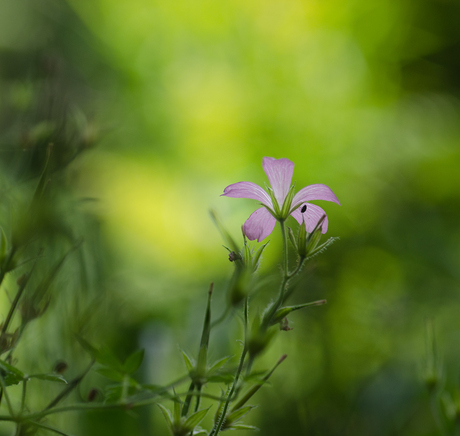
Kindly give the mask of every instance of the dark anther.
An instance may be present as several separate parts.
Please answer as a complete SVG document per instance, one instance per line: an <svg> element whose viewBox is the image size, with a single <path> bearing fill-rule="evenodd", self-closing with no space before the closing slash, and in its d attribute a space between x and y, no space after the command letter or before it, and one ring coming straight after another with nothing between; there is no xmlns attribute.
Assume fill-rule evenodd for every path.
<svg viewBox="0 0 460 436"><path fill-rule="evenodd" d="M302 213L306 212L307 208L307 205L303 205L301 209L301 213Z"/></svg>

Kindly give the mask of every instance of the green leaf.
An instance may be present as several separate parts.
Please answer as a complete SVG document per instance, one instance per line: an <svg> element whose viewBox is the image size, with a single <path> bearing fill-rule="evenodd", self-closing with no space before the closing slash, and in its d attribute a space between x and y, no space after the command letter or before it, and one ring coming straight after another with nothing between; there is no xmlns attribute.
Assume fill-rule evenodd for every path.
<svg viewBox="0 0 460 436"><path fill-rule="evenodd" d="M111 350L106 347L103 347L99 350L90 344L84 339L77 334L76 337L80 344L97 362L110 368L114 369L118 371L123 372L123 366L116 356L112 352Z"/></svg>
<svg viewBox="0 0 460 436"><path fill-rule="evenodd" d="M124 393L124 386L121 384L112 385L107 387L104 393L104 398L106 403L111 403L109 404L117 403L120 401ZM128 392L127 393L129 397L139 392L139 390L131 384L128 388Z"/></svg>
<svg viewBox="0 0 460 436"><path fill-rule="evenodd" d="M263 252L268 245L270 241L268 241L268 242L262 245L258 250L254 256L253 261L253 272L256 272L259 267L262 254L263 254Z"/></svg>
<svg viewBox="0 0 460 436"><path fill-rule="evenodd" d="M339 237L331 237L324 243L318 247L316 247L313 251L309 252L307 258L306 256L306 260L308 260L322 253L330 246L336 241L340 239Z"/></svg>
<svg viewBox="0 0 460 436"><path fill-rule="evenodd" d="M210 210L209 212L214 223L217 228L221 234L227 244L231 247L232 251L238 252L239 248L235 241L231 236L229 232L226 230L221 221L214 210Z"/></svg>
<svg viewBox="0 0 460 436"><path fill-rule="evenodd" d="M254 382L262 380L265 375L266 375L267 371L268 370L261 370L257 371L254 371L252 372L248 375L244 377L245 382Z"/></svg>
<svg viewBox="0 0 460 436"><path fill-rule="evenodd" d="M254 408L257 406L245 406L231 412L227 417L225 422L229 424L224 426L227 427L231 425L239 420L247 414Z"/></svg>
<svg viewBox="0 0 460 436"><path fill-rule="evenodd" d="M122 382L124 378L123 374L117 371L110 368L100 368L96 370L96 371L103 376L113 381L120 382Z"/></svg>
<svg viewBox="0 0 460 436"><path fill-rule="evenodd" d="M220 359L215 362L212 365L209 369L208 372L209 375L212 375L220 369L229 359L233 357L234 356L227 356L225 357Z"/></svg>
<svg viewBox="0 0 460 436"><path fill-rule="evenodd" d="M88 342L85 339L78 335L76 335L76 338L84 350L86 351L95 359L98 352L96 348L94 347Z"/></svg>
<svg viewBox="0 0 460 436"><path fill-rule="evenodd" d="M193 436L198 435L208 435L208 432L202 428L200 427L195 427L192 434Z"/></svg>
<svg viewBox="0 0 460 436"><path fill-rule="evenodd" d="M37 374L26 376L30 379L34 378L48 381L61 383L68 384L66 380L62 375L54 373L50 373L46 374Z"/></svg>
<svg viewBox="0 0 460 436"><path fill-rule="evenodd" d="M185 364L188 372L191 373L195 371L194 363L190 357L182 350L181 350L184 361Z"/></svg>
<svg viewBox="0 0 460 436"><path fill-rule="evenodd" d="M256 431L260 430L257 427L249 425L239 424L228 426L227 429L236 430L249 430Z"/></svg>
<svg viewBox="0 0 460 436"><path fill-rule="evenodd" d="M24 373L15 367L7 363L0 359L0 368L2 376L6 385L6 386L15 385L19 384L25 377Z"/></svg>
<svg viewBox="0 0 460 436"><path fill-rule="evenodd" d="M218 373L218 374L208 377L207 380L210 383L223 383L227 384L231 383L234 379L234 374L228 373Z"/></svg>
<svg viewBox="0 0 460 436"><path fill-rule="evenodd" d="M124 364L124 371L129 374L131 374L138 370L143 360L145 351L144 349L140 349L131 354L126 360Z"/></svg>
<svg viewBox="0 0 460 436"><path fill-rule="evenodd" d="M6 254L7 250L7 239L5 234L3 228L0 227L0 261L3 260Z"/></svg>
<svg viewBox="0 0 460 436"><path fill-rule="evenodd" d="M201 338L197 364L197 372L202 375L205 372L207 364L207 353L209 342L209 338L211 330L211 304L213 287L213 283L211 283L208 293L207 304L203 326L202 334Z"/></svg>
<svg viewBox="0 0 460 436"><path fill-rule="evenodd" d="M174 422L177 427L180 423L181 413L181 403L178 401L180 400L175 399L174 402ZM175 391L174 394L175 396Z"/></svg>
<svg viewBox="0 0 460 436"><path fill-rule="evenodd" d="M293 231L289 226L288 229L288 235L291 243L294 247L297 252L298 249L297 242Z"/></svg>
<svg viewBox="0 0 460 436"><path fill-rule="evenodd" d="M157 403L157 405L160 409L167 422L168 427L172 430L174 426L173 423L171 415L171 413L166 407L161 404Z"/></svg>
<svg viewBox="0 0 460 436"><path fill-rule="evenodd" d="M104 346L99 350L97 352L95 358L97 362L108 367L116 370L123 371L123 366L117 357L113 353L109 348Z"/></svg>
<svg viewBox="0 0 460 436"><path fill-rule="evenodd" d="M195 428L204 418L208 412L209 408L208 409L204 409L195 413L188 417L184 424L184 427L191 430Z"/></svg>

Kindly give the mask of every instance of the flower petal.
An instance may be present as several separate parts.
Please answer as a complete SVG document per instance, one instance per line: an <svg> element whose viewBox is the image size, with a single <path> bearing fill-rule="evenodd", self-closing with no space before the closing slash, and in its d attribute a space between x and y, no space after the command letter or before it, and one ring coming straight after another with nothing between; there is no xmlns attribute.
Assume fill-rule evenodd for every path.
<svg viewBox="0 0 460 436"><path fill-rule="evenodd" d="M252 199L257 200L271 208L273 207L271 199L267 193L263 188L256 184L251 182L239 182L228 186L224 189L224 193L220 196L226 196L236 198L248 198Z"/></svg>
<svg viewBox="0 0 460 436"><path fill-rule="evenodd" d="M270 234L271 234L274 228L276 223L276 219L272 215L265 207L262 207L253 212L243 225L243 230L249 240L253 240L257 239L258 243L259 242L264 239Z"/></svg>
<svg viewBox="0 0 460 436"><path fill-rule="evenodd" d="M285 198L290 188L291 184L294 167L294 163L287 159L288 158L276 159L269 157L263 157L263 168L268 178L276 199L277 199L279 206L282 207Z"/></svg>
<svg viewBox="0 0 460 436"><path fill-rule="evenodd" d="M307 209L302 215L301 209L304 207L302 206L290 214L297 220L299 224L302 224L303 218L305 221L306 230L311 233L313 231L321 217L326 214L324 210L318 206L314 205L315 204L306 203ZM328 220L327 215L323 222L321 231L323 234L327 232L328 226Z"/></svg>
<svg viewBox="0 0 460 436"><path fill-rule="evenodd" d="M340 202L332 191L327 185L321 184L313 184L303 188L298 192L296 194L293 199L292 205L295 206L301 203L313 200L322 200L331 201L336 203L340 205Z"/></svg>

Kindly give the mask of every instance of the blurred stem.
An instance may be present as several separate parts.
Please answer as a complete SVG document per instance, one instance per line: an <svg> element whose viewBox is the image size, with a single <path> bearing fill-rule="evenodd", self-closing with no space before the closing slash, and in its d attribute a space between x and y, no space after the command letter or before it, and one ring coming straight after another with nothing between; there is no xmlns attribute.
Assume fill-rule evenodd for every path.
<svg viewBox="0 0 460 436"><path fill-rule="evenodd" d="M231 401L236 390L241 373L244 365L244 361L248 350L247 346L248 344L248 297L246 297L244 309L244 344L242 353L240 359L236 374L230 391L226 399L219 419L209 434L209 436L217 436L221 429L225 421L226 416L229 405Z"/></svg>
<svg viewBox="0 0 460 436"><path fill-rule="evenodd" d="M195 408L195 412L197 412L199 408L201 400L201 391L202 385L198 385L196 390L198 395L197 394Z"/></svg>
<svg viewBox="0 0 460 436"><path fill-rule="evenodd" d="M288 355L283 355L278 361L272 369L266 374L262 380L262 383L259 383L253 386L233 407L231 411L232 412L244 406L245 403L265 384L276 369L285 359Z"/></svg>
<svg viewBox="0 0 460 436"><path fill-rule="evenodd" d="M31 270L27 275L23 276L22 280L19 287L18 291L11 305L5 321L2 328L1 333L4 334L9 326L9 322L10 323L18 304L24 290L33 271L36 265L36 261Z"/></svg>
<svg viewBox="0 0 460 436"><path fill-rule="evenodd" d="M195 383L192 381L190 385L186 399L185 398L184 404L182 408L181 416L186 416L188 413L190 407L193 394L195 387Z"/></svg>
<svg viewBox="0 0 460 436"><path fill-rule="evenodd" d="M74 389L75 389L80 382L86 375L94 364L95 362L93 359L83 373L75 378L71 381L69 383L67 387L51 401L48 405L42 412L44 412L53 408L64 398Z"/></svg>
<svg viewBox="0 0 460 436"><path fill-rule="evenodd" d="M79 403L67 406L57 407L28 415L24 415L20 417L16 416L10 416L0 415L0 421L23 422L35 420L39 420L48 415L74 411L87 410L87 411L94 410L128 409L129 410L135 407L140 407L150 405L158 402L158 397L154 397L130 403L101 404L85 403ZM200 393L199 396L219 401L223 400L224 398L213 395L204 393ZM177 399L188 394L188 392L183 392L167 397L170 399Z"/></svg>
<svg viewBox="0 0 460 436"><path fill-rule="evenodd" d="M13 417L15 416L10 399L8 393L6 389L6 385L3 377L0 372L0 382L1 388L3 392L4 397L5 397L9 413L10 413L11 417Z"/></svg>
<svg viewBox="0 0 460 436"><path fill-rule="evenodd" d="M0 272L0 285L1 285L8 270L9 265L16 251L16 247L12 246L8 254L3 263L3 265L1 265Z"/></svg>
<svg viewBox="0 0 460 436"><path fill-rule="evenodd" d="M289 277L288 266L288 245L286 236L285 223L284 221L279 221L281 228L283 244L283 272L284 278L288 278Z"/></svg>
<svg viewBox="0 0 460 436"><path fill-rule="evenodd" d="M129 375L125 374L123 378L123 382L122 393L121 398L123 403L127 403L126 402L128 395L129 379Z"/></svg>
<svg viewBox="0 0 460 436"><path fill-rule="evenodd" d="M284 301L287 285L290 279L294 275L290 275L288 269L288 246L287 241L284 221L279 221L280 224L283 242L283 275L279 293L278 298L271 306L267 314L264 318L264 321L261 327L265 329L268 329L275 314ZM296 274L300 269L301 268L296 268Z"/></svg>
<svg viewBox="0 0 460 436"><path fill-rule="evenodd" d="M296 268L292 273L288 274L288 279L290 279L297 275L301 270L304 263L306 259L306 257L302 256L299 259L298 264Z"/></svg>
<svg viewBox="0 0 460 436"><path fill-rule="evenodd" d="M22 391L21 404L20 413L22 414L23 410L24 412L26 394L27 384L28 379L26 377L23 382L23 387Z"/></svg>
<svg viewBox="0 0 460 436"><path fill-rule="evenodd" d="M223 322L231 311L232 307L230 304L227 304L227 306L223 313L222 314L218 319L211 323L211 328L212 328Z"/></svg>

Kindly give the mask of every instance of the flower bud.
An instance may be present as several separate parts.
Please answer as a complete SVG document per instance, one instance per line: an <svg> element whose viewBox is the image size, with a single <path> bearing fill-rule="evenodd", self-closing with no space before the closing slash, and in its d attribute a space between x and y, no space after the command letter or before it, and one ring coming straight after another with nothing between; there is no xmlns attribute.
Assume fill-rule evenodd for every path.
<svg viewBox="0 0 460 436"><path fill-rule="evenodd" d="M298 241L297 245L298 247L298 253L301 258L305 258L309 256L313 252L317 246L320 240L322 233L322 225L327 215L323 215L320 219L311 233L307 233L304 221L302 223L299 230ZM306 211L307 206L305 204L301 209Z"/></svg>
<svg viewBox="0 0 460 436"><path fill-rule="evenodd" d="M90 390L87 396L87 400L88 402L92 402L100 395L100 391L96 388L94 388Z"/></svg>
<svg viewBox="0 0 460 436"><path fill-rule="evenodd" d="M289 326L288 318L284 317L280 322L280 330L285 331L289 331L294 329L290 327Z"/></svg>
<svg viewBox="0 0 460 436"><path fill-rule="evenodd" d="M68 364L65 361L61 360L54 365L53 371L59 374L63 374L67 369L68 368Z"/></svg>

